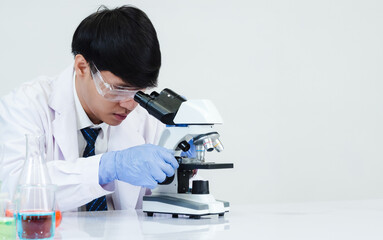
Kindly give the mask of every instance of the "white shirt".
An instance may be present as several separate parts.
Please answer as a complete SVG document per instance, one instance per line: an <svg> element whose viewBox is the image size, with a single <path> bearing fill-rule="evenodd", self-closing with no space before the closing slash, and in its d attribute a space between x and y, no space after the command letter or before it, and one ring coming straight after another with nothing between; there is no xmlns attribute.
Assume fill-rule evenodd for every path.
<svg viewBox="0 0 383 240"><path fill-rule="evenodd" d="M95 155L107 152L108 141L110 136L110 125L103 123L99 124L95 124L91 121L83 108L81 104L76 90L76 85L75 83L76 75L74 71L73 80L73 88L74 88L73 92L76 112L77 130L79 157L83 157L83 153L87 145L87 143L81 132L81 129L89 127L92 128L101 128L95 143ZM112 210L114 209L111 196L107 196L107 202L108 210ZM80 211L86 211L85 205L79 208Z"/></svg>
<svg viewBox="0 0 383 240"><path fill-rule="evenodd" d="M77 130L78 146L80 157L81 157L86 147L87 143L80 130L87 127L94 128L101 128L95 143L95 154L98 154L107 152L108 141L109 137L110 131L109 132L110 126L105 123L98 124L94 124L89 118L83 108L78 97L75 85L75 73L73 77L74 85L73 83L74 92L73 90L74 95L76 114L77 126Z"/></svg>

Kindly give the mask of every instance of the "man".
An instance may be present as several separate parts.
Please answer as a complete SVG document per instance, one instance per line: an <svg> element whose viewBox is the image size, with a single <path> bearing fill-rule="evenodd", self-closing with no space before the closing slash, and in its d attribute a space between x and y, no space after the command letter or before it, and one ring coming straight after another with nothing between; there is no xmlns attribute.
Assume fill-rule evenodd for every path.
<svg viewBox="0 0 383 240"><path fill-rule="evenodd" d="M82 209L97 210L138 208L147 188L153 188L168 176L172 176L178 164L171 151L154 145L158 140L164 126L151 116L132 99L137 91L156 86L161 62L161 54L155 29L145 13L134 7L124 6L111 10L104 8L89 16L81 22L74 34L72 44L72 51L74 55L74 63L57 78L41 78L25 84L2 99L0 103L0 143L5 145L5 157L0 170L0 181L3 181L3 191L14 193L25 158L25 134L43 134L45 138L45 150L48 169L52 182L58 186L56 196L59 207L62 211Z"/></svg>

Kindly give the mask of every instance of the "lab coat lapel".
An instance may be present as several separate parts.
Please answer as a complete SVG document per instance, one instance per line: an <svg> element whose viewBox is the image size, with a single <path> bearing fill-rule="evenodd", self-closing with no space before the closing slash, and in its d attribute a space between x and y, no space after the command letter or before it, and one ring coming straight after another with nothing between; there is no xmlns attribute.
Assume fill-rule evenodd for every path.
<svg viewBox="0 0 383 240"><path fill-rule="evenodd" d="M55 112L55 118L52 123L53 129L53 135L56 143L61 151L62 157L67 160L73 160L79 157L78 149L77 130L76 113L74 100L73 93L73 76L74 72L73 65L70 65L52 84L52 94L49 100L49 105Z"/></svg>

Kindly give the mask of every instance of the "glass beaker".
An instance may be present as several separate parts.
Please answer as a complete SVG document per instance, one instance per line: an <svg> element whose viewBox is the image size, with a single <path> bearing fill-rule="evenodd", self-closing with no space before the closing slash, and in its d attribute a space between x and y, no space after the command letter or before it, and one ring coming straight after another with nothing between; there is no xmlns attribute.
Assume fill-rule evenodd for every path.
<svg viewBox="0 0 383 240"><path fill-rule="evenodd" d="M53 239L55 231L55 192L56 186L51 184L47 185L23 185L18 187L19 198L16 204L17 208L17 212L16 216L17 222L17 232L20 239Z"/></svg>

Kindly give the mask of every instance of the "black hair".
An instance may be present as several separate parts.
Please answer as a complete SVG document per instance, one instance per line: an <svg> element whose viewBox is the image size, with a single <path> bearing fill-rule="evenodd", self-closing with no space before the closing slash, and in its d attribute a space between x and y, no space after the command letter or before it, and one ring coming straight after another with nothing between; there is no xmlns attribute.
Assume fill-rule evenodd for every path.
<svg viewBox="0 0 383 240"><path fill-rule="evenodd" d="M124 6L110 10L102 5L98 11L92 14L83 20L77 28L73 36L72 45L72 53L75 55L79 54L83 55L92 68L94 63L101 72L103 70L111 72L133 87L142 88L157 86L157 79L161 64L161 54L157 34L151 22L145 13L139 9L131 6Z"/></svg>

